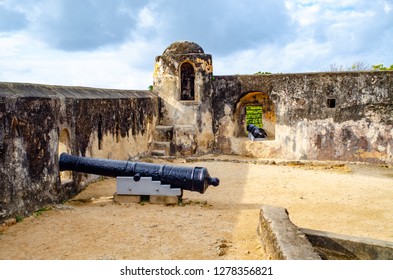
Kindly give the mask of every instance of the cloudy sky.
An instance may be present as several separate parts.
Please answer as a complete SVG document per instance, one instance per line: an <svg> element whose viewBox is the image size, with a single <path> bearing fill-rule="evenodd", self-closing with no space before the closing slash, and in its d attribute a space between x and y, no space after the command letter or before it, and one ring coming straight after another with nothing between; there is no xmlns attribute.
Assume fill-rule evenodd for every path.
<svg viewBox="0 0 393 280"><path fill-rule="evenodd" d="M302 72L316 72L328 69L332 64L349 66L358 61L371 65L383 63L389 67L393 62L393 0L201 0L197 1L179 0L0 0L0 82L23 82L130 89L147 89L152 83L152 75L156 56L161 54L172 42L185 40L197 42L208 53L213 55L214 75L237 74L252 74L262 70L277 73Z"/></svg>

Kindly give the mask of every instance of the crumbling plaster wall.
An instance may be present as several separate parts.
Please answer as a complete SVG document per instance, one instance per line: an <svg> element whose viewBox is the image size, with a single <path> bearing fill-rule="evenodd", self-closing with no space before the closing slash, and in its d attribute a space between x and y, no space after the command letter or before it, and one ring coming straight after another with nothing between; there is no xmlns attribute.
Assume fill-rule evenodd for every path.
<svg viewBox="0 0 393 280"><path fill-rule="evenodd" d="M88 181L95 177L73 172L69 175L68 182L60 178L58 163L59 153L65 150L75 155L119 159L126 159L148 153L150 143L158 113L158 97L149 91L133 91L117 90L10 83L0 83L0 222L10 217L27 215L49 204L61 202L75 195L82 190Z"/></svg>
<svg viewBox="0 0 393 280"><path fill-rule="evenodd" d="M217 152L240 154L250 156L295 159L360 161L374 163L382 163L393 164L393 73L389 71L372 71L368 72L355 72L260 75L216 76L213 83L214 93L214 119L215 147ZM234 137L237 123L235 116L236 104L245 93L259 91L269 94L275 105L276 119L275 140L256 143L250 142L246 138Z"/></svg>
<svg viewBox="0 0 393 280"><path fill-rule="evenodd" d="M174 140L176 155L187 155L185 144L196 147L193 155L213 152L258 157L292 159L359 161L374 163L393 164L393 71L261 75L212 76L212 55L197 53L163 55L157 58L154 74L154 90L161 98L149 91L101 89L10 83L0 83L0 222L9 217L29 214L49 203L60 202L73 196L84 188L84 184L95 177L73 172L61 179L58 168L58 155L63 150L78 155L105 158L127 159L149 153L156 123L175 126L175 135L185 132L183 139ZM262 92L268 95L275 105L275 140L252 142L245 137L239 137L239 122L236 111L242 98L252 92ZM196 99L192 101L179 101L180 87L179 74L180 64L186 61L195 67L195 89ZM189 131L190 126L195 126L195 131Z"/></svg>

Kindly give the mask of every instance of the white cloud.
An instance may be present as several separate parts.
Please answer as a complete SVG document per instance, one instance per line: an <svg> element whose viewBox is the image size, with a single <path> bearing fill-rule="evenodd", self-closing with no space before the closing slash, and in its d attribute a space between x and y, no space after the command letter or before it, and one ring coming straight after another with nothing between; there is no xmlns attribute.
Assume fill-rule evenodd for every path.
<svg viewBox="0 0 393 280"><path fill-rule="evenodd" d="M238 74L253 74L260 71L263 72L284 73L293 72L305 72L322 71L323 69L319 63L325 63L332 47L327 43L321 43L317 42L311 38L308 39L296 40L282 47L275 45L270 45L262 46L258 49L243 51L237 53L226 57L219 57L214 60L214 69L216 75Z"/></svg>
<svg viewBox="0 0 393 280"><path fill-rule="evenodd" d="M139 12L138 17L138 26L142 27L143 28L150 27L154 27L156 22L155 23L154 15L152 11L149 7L145 7Z"/></svg>
<svg viewBox="0 0 393 280"><path fill-rule="evenodd" d="M392 4L388 2L384 2L384 6L383 8L385 12L385 13L389 14L392 9Z"/></svg>
<svg viewBox="0 0 393 280"><path fill-rule="evenodd" d="M285 1L288 12L297 26L296 38L284 44L264 44L256 48L238 52L224 57L215 57L215 73L219 72L224 74L237 73L251 74L259 71L280 72L299 72L322 71L328 69L330 64L349 66L358 60L370 65L381 63L389 65L393 62L393 56L389 48L393 42L393 18L385 16L386 9L383 2L353 1L303 1Z"/></svg>
<svg viewBox="0 0 393 280"><path fill-rule="evenodd" d="M109 87L127 89L145 89L152 84L152 74L154 67L154 56L151 55L154 51L150 45L142 42L125 44L115 48L111 48L101 49L93 52L81 51L72 53L48 48L45 44L35 40L28 34L19 33L9 37L0 37L0 81L5 81L39 83L63 85L87 86L108 88ZM147 56L151 57L150 62L145 59Z"/></svg>
<svg viewBox="0 0 393 280"><path fill-rule="evenodd" d="M393 63L391 48L393 40L392 0L363 1L359 0L296 0L276 1L246 0L242 1L202 0L192 6L190 2L178 0L137 0L129 1L115 0L111 1L63 0L54 1L48 0L8 0L0 2L0 14L6 15L11 20L6 22L0 17L0 61L0 80L84 86L145 89L151 84L155 56L160 55L171 42L181 40L191 40L201 45L205 52L213 55L214 74L252 74L259 71L288 72L321 71L334 63L338 65L351 65L355 60L372 64L383 63L388 66Z"/></svg>

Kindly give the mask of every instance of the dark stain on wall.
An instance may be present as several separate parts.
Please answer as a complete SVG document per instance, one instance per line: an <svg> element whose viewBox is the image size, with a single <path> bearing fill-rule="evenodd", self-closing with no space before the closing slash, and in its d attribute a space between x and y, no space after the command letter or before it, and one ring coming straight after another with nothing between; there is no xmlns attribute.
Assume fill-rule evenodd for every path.
<svg viewBox="0 0 393 280"><path fill-rule="evenodd" d="M258 91L267 93L275 105L276 113L276 123L281 129L286 128L285 132L276 130L280 140L276 144L276 150L284 153L275 156L286 158L296 158L326 160L345 160L364 161L372 163L392 161L392 152L393 138L392 134L393 114L393 71L370 71L366 72L341 72L290 74L215 76L213 97L214 115L215 151L221 153L231 152L230 139L237 136L230 131L237 131L236 126L233 130L225 128L238 125L234 109L243 95L249 92ZM226 116L224 108L231 108L230 112Z"/></svg>
<svg viewBox="0 0 393 280"><path fill-rule="evenodd" d="M151 91L136 91L55 86L14 83L0 83L0 183L0 222L9 217L14 217L18 215L27 215L48 204L58 203L72 197L83 189L81 182L83 175L74 174L72 183L61 184L58 167L58 156L59 136L61 129L66 128L70 134L70 149L73 154L85 156L93 135L101 139L105 135L113 135L113 137L128 137L128 131L132 128L132 137L146 133L148 124L153 125L154 118L158 112L158 99Z"/></svg>
<svg viewBox="0 0 393 280"><path fill-rule="evenodd" d="M239 124L236 118L236 107L241 97L250 92L257 91L267 93L275 105L276 125L283 131L276 131L276 157L327 160L353 160L374 163L392 163L393 130L393 71L372 71L365 72L220 76L212 77L211 72L202 72L204 89L207 93L198 108L197 126L200 133L205 123L201 113L212 111L213 118L214 147L207 146L206 152L232 153L231 140L236 130L230 128ZM71 183L61 184L58 167L58 138L61 130L66 128L70 136L70 151L77 155L86 155L91 147L91 138L95 138L100 147L105 136L109 135L116 139L149 134L147 127L154 127L160 109L158 96L149 91L103 89L12 83L0 83L0 191L0 222L7 218L31 213L49 203L57 203L70 198L82 190L83 186L79 184L83 178L81 174L73 174ZM192 54L177 57L179 61L189 59ZM168 63L169 67L176 73L176 66ZM202 64L195 67L203 68Z"/></svg>

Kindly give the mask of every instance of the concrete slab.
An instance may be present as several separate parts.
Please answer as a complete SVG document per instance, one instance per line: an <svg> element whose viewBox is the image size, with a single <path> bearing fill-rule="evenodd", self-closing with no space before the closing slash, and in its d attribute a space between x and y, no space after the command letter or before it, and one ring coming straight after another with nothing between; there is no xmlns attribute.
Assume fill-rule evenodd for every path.
<svg viewBox="0 0 393 280"><path fill-rule="evenodd" d="M260 217L257 231L265 257L269 259L288 260L321 260L320 256L315 252L311 244L297 226L294 225L289 219L287 210L283 208L266 205L262 205L260 213Z"/></svg>
<svg viewBox="0 0 393 280"><path fill-rule="evenodd" d="M301 230L306 236L315 249L321 257L322 259L331 260L393 260L393 242L378 240L367 238L351 236L316 230L302 228Z"/></svg>

